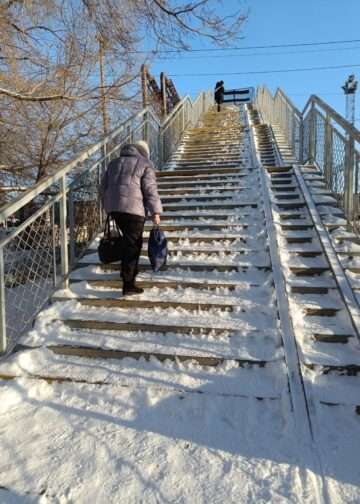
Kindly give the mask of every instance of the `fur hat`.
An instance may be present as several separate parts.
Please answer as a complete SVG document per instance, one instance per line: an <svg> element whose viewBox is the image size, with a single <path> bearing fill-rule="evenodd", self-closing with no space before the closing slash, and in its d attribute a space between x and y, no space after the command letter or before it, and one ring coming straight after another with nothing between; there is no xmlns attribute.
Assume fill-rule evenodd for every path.
<svg viewBox="0 0 360 504"><path fill-rule="evenodd" d="M150 159L150 151L148 143L145 141L141 140L136 142L135 143L134 145L141 155L148 159Z"/></svg>

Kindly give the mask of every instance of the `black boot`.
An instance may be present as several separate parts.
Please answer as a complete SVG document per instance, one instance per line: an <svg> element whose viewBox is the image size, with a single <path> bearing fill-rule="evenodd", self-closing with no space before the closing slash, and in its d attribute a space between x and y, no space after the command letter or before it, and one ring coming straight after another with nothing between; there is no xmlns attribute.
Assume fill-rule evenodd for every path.
<svg viewBox="0 0 360 504"><path fill-rule="evenodd" d="M140 294L144 292L144 290L143 289L136 286L134 281L132 282L124 282L123 285L123 295L131 295Z"/></svg>

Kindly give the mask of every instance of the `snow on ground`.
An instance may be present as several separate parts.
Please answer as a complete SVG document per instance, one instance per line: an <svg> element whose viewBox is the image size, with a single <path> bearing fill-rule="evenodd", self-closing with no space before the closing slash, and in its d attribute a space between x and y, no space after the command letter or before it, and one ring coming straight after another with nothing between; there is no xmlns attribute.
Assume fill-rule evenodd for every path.
<svg viewBox="0 0 360 504"><path fill-rule="evenodd" d="M42 494L39 503L68 503L91 502L107 503L242 502L288 502L313 503L312 474L305 474L301 468L303 454L300 445L294 442L294 426L287 401L222 396L209 394L186 394L148 388L105 387L83 384L33 382L27 379L6 384L2 388L2 402L0 420L0 431L6 430L6 442L3 435L0 464L1 484L20 496ZM9 429L9 420L13 427Z"/></svg>

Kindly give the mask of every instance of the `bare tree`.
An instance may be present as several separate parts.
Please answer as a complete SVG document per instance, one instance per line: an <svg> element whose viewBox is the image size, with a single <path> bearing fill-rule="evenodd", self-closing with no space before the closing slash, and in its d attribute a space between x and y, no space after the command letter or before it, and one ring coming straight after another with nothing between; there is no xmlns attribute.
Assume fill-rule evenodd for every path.
<svg viewBox="0 0 360 504"><path fill-rule="evenodd" d="M113 126L140 105L139 84L139 67L161 48L188 50L194 38L205 37L215 44L225 45L236 37L245 18L241 12L235 12L230 18L215 14L221 7L222 0L9 0L0 4L0 165L1 185L30 183L45 176ZM147 54L141 45L144 33L152 47Z"/></svg>

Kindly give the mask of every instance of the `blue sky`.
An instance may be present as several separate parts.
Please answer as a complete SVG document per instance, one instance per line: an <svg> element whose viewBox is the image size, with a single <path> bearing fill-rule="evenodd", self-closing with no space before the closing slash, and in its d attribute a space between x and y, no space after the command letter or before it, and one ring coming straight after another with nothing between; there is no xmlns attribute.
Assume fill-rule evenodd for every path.
<svg viewBox="0 0 360 504"><path fill-rule="evenodd" d="M360 81L360 43L358 43L308 47L258 50L232 50L208 53L184 53L179 56L173 54L170 59L157 60L151 67L152 73L157 77L161 70L172 77L181 95L189 94L195 96L200 90L212 88L216 80L222 77L227 88L254 86L265 83L273 92L279 85L301 110L310 94L317 94L343 115L345 114L345 99L341 87L350 73L354 73ZM249 9L249 16L242 33L244 39L234 43L238 47L251 46L347 40L360 39L360 0L224 0L224 13L229 13L243 4L244 10ZM226 75L227 72L247 72L345 65L359 65L359 66L340 69L287 73L274 73L251 75ZM360 128L360 88L357 103L357 127ZM197 41L193 43L193 48L205 48L210 47L203 41ZM180 74L197 74L200 73L212 73L217 75L211 76L174 76Z"/></svg>

